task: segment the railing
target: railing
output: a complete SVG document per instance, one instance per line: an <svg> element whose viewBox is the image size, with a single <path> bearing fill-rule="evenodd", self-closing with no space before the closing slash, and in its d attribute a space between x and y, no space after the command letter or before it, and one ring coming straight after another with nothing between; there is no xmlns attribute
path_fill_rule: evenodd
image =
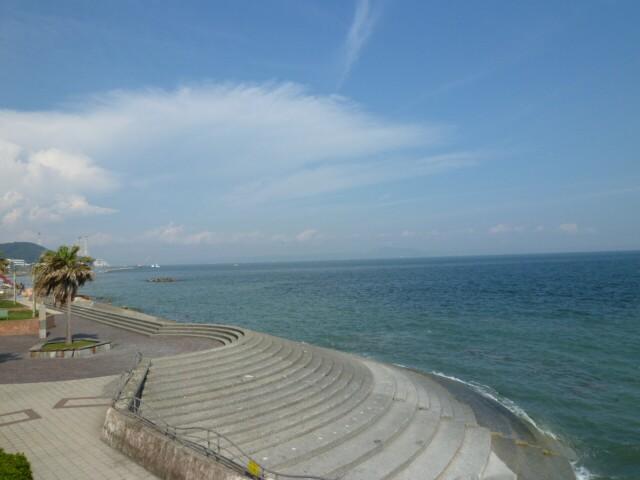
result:
<svg viewBox="0 0 640 480"><path fill-rule="evenodd" d="M113 399L113 405L119 412L135 418L144 424L186 447L191 449L207 457L212 457L218 462L243 475L247 475L260 480L298 479L311 480L330 480L325 477L277 472L262 466L225 435L205 427L179 427L173 426L164 421L161 416L155 413L152 408L145 404L140 395L150 363L147 364L138 381L138 385L128 385L143 362L142 354L138 352L133 368L123 374ZM134 395L123 395L126 389Z"/></svg>
<svg viewBox="0 0 640 480"><path fill-rule="evenodd" d="M123 373L118 380L117 386L112 398L112 405L115 406L116 402L121 399L122 394L125 387L130 380L134 372L139 366L142 361L143 357L142 353L139 350L136 354L134 362L131 368Z"/></svg>

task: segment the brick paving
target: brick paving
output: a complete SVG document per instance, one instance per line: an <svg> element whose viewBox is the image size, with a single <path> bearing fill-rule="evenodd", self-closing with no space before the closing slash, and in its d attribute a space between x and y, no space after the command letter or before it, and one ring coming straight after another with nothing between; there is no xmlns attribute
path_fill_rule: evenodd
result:
<svg viewBox="0 0 640 480"><path fill-rule="evenodd" d="M35 480L138 479L155 479L156 477L116 450L111 448L100 440L100 433L104 421L108 400L112 395L119 376L107 376L95 378L78 380L0 385L0 448L12 453L23 452L30 461ZM64 408L56 407L65 398Z"/></svg>
<svg viewBox="0 0 640 480"><path fill-rule="evenodd" d="M78 379L117 374L129 369L135 361L136 352L140 351L146 357L161 357L187 352L206 349L221 345L221 343L206 338L162 336L150 337L101 324L73 315L72 320L72 330L75 338L84 337L112 341L112 350L86 358L58 359L30 359L28 353L28 349L40 341L36 336L14 336L0 337L0 384L26 383ZM56 327L49 332L49 339L64 338L65 326L65 315L56 315Z"/></svg>
<svg viewBox="0 0 640 480"><path fill-rule="evenodd" d="M86 358L56 359L30 359L28 349L40 341L36 336L18 336L0 337L0 448L12 453L21 452L27 456L36 480L125 479L155 479L156 477L121 453L111 448L99 439L106 412L121 373L133 366L138 350L146 357L161 357L218 346L222 344L208 338L163 336L151 337L104 325L73 315L72 326L74 337L86 337L112 341L112 350ZM64 338L65 315L56 315L56 327L49 332L49 339Z"/></svg>

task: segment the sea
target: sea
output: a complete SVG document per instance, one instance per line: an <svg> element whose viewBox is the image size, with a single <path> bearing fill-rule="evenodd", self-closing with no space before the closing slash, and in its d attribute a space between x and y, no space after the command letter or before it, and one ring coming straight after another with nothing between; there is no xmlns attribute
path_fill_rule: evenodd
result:
<svg viewBox="0 0 640 480"><path fill-rule="evenodd" d="M640 480L640 252L603 253L272 263L182 265L126 269L100 273L82 292L95 298L183 322L231 324L455 378L492 397L537 426L570 446L578 454L574 468L581 479ZM152 283L147 280L159 276L175 278L174 283Z"/></svg>

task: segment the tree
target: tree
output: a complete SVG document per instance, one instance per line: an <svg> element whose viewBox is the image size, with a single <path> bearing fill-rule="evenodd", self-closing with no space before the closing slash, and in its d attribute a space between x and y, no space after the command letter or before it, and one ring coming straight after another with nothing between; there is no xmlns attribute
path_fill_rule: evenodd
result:
<svg viewBox="0 0 640 480"><path fill-rule="evenodd" d="M52 295L55 305L67 306L66 317L66 344L72 344L71 323L71 304L77 295L78 289L88 281L93 280L93 273L91 269L92 257L78 256L79 246L63 246L59 247L57 251L47 251L41 255L40 259L34 270L35 276L34 289L42 296Z"/></svg>
<svg viewBox="0 0 640 480"><path fill-rule="evenodd" d="M9 268L9 261L0 254L0 274L5 273L7 273Z"/></svg>

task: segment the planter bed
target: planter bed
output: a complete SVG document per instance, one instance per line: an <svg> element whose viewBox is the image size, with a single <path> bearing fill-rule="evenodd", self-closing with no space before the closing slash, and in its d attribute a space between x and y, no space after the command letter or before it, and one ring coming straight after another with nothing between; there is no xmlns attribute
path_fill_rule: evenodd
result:
<svg viewBox="0 0 640 480"><path fill-rule="evenodd" d="M65 346L63 342L40 342L30 349L30 358L74 358L91 356L97 353L108 351L111 349L111 341L97 341L92 339L82 338L77 338L73 343L79 345Z"/></svg>

